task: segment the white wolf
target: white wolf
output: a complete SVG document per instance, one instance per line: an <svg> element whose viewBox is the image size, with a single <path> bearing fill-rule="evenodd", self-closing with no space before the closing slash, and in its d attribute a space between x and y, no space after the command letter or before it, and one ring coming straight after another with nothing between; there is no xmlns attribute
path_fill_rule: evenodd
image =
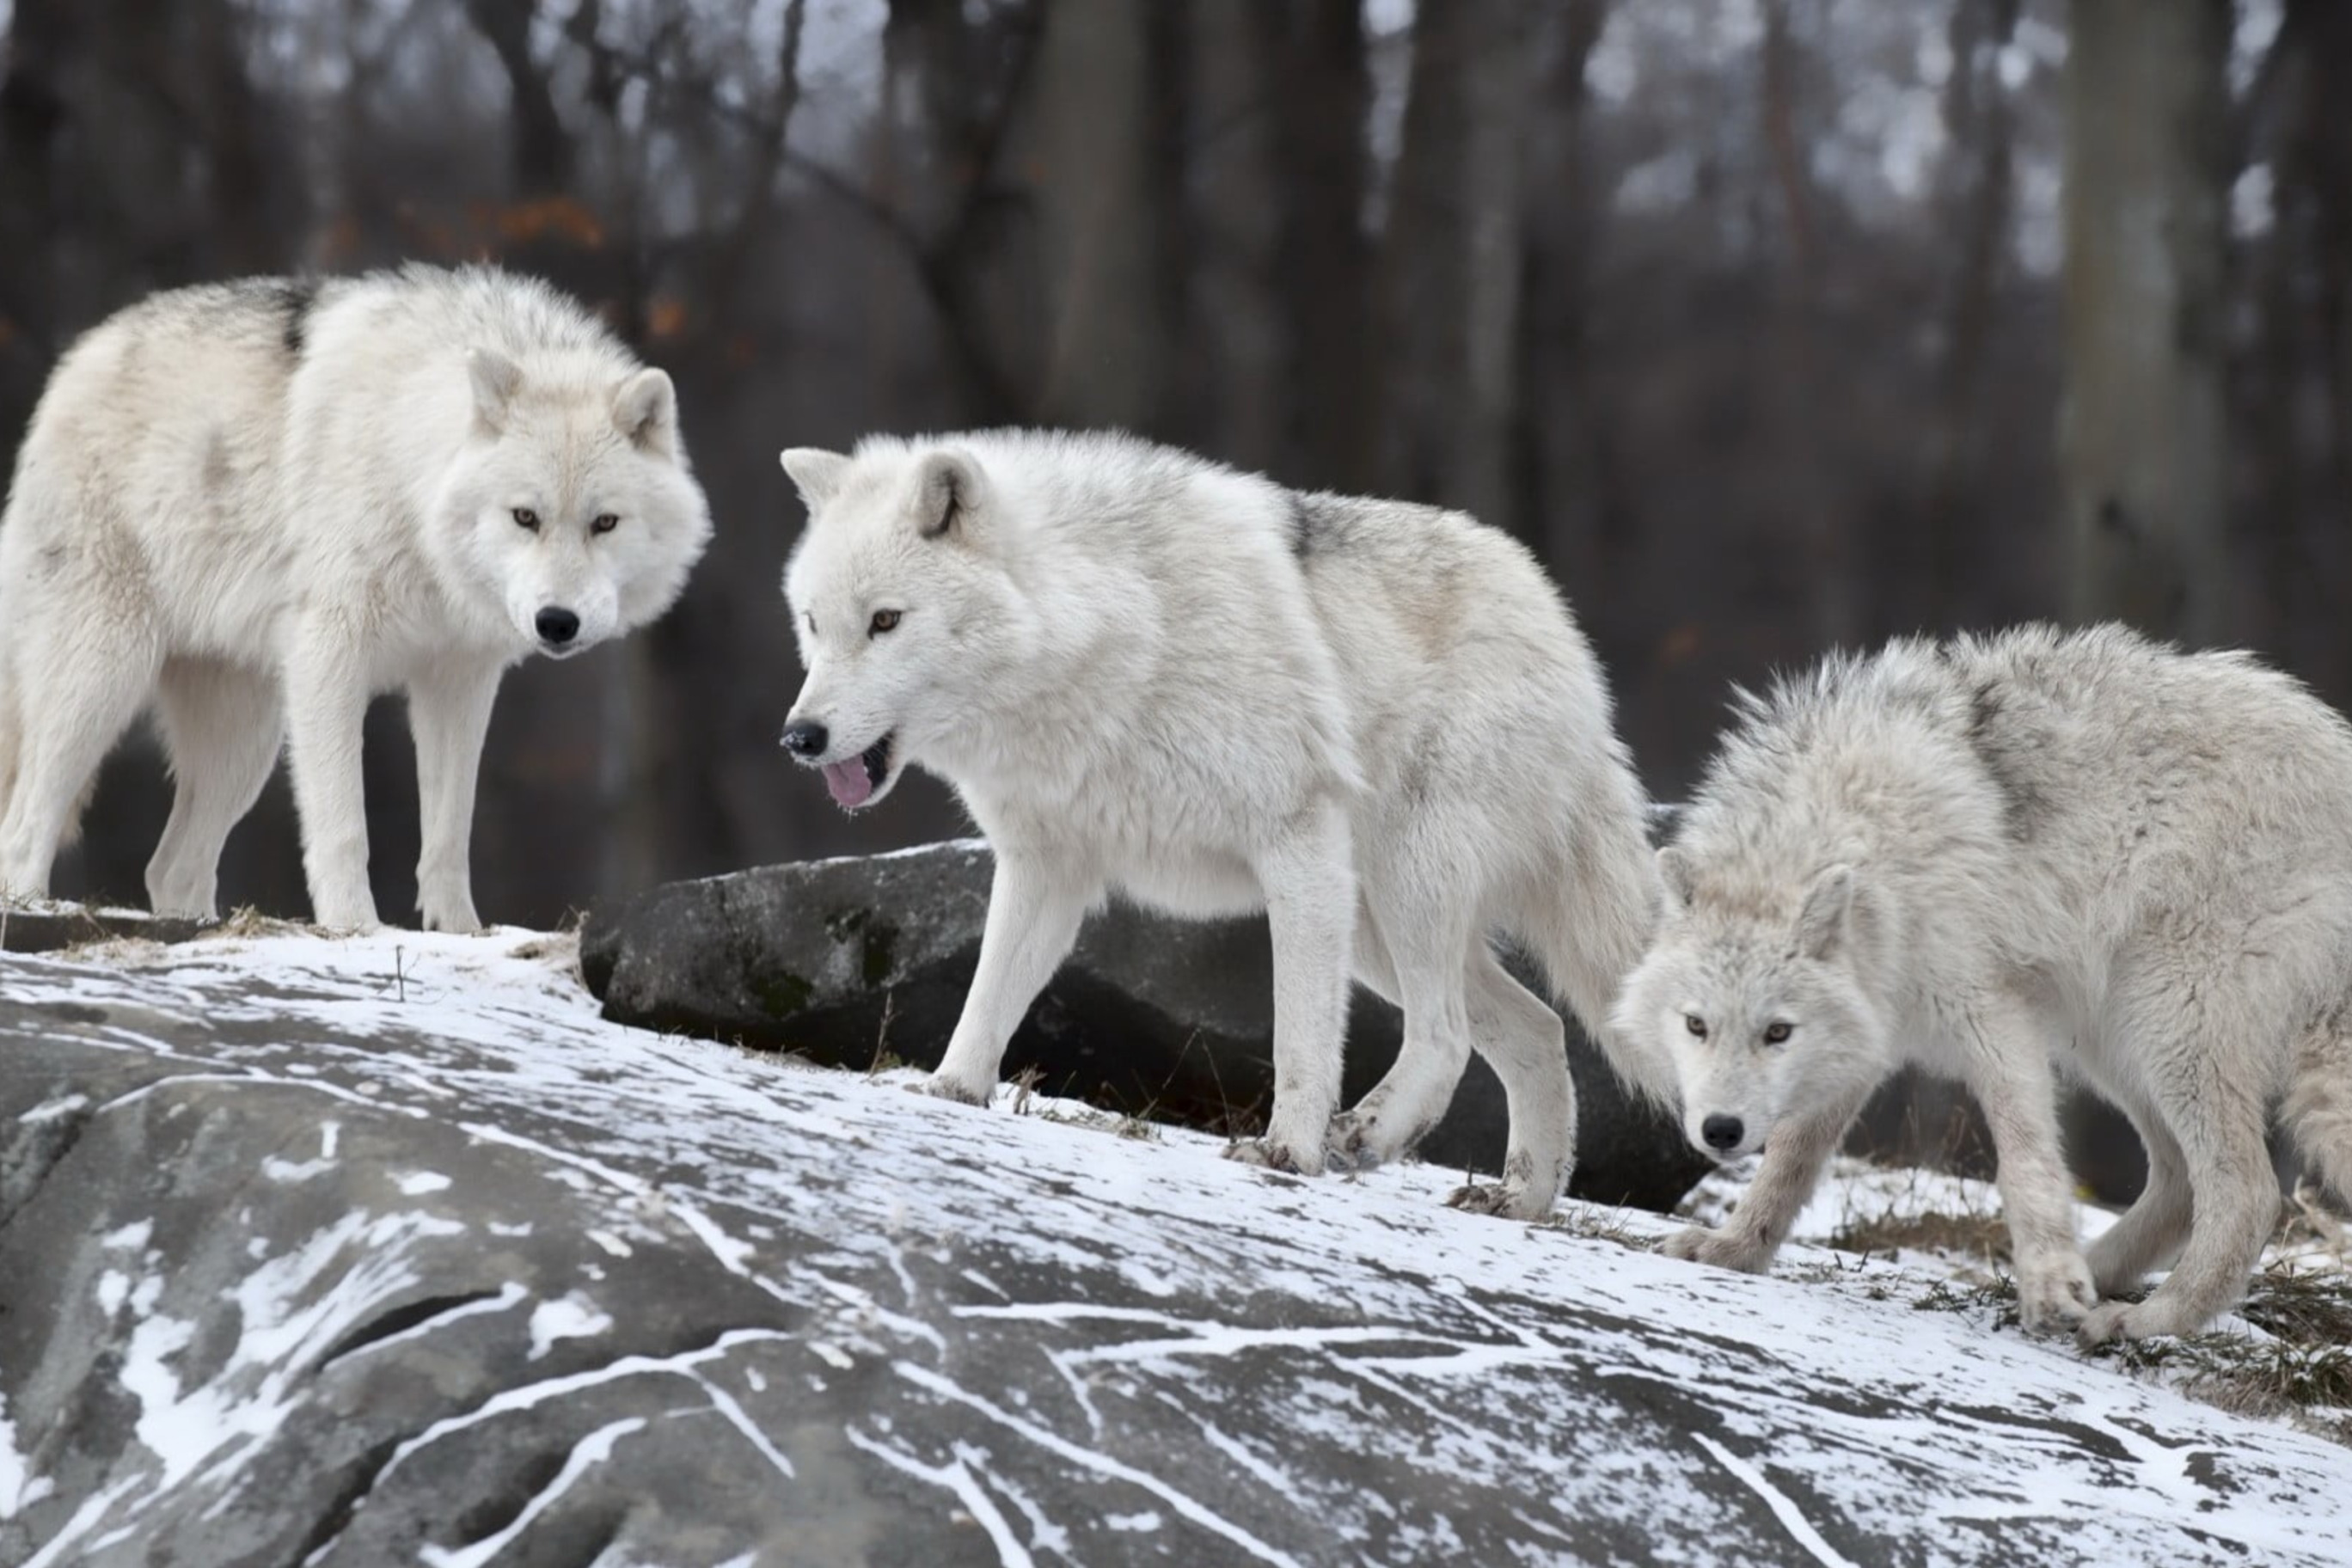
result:
<svg viewBox="0 0 2352 1568"><path fill-rule="evenodd" d="M977 974L931 1089L978 1104L989 1100L1009 1037L1071 946L1084 915L1112 891L1184 916L1267 910L1274 948L1276 1095L1267 1136L1234 1153L1311 1174L1333 1150L1350 1163L1396 1157L1440 1117L1475 1046L1506 1086L1510 1128L1504 1184L1456 1200L1522 1216L1549 1209L1572 1157L1574 1105L1558 1015L1507 975L1487 947L1490 927L1521 937L1598 1034L1617 980L1654 925L1658 897L1639 789L1612 726L1601 675L1559 597L1522 547L1462 515L1420 506L1297 492L1189 455L1118 436L1000 431L918 440L870 437L851 456L798 448L782 458L813 514L785 582L807 674L783 740L849 809L878 802L910 762L948 779L991 842L997 862ZM1351 962L1354 974L1402 1007L1406 1041L1395 1067L1347 1118L1335 1120ZM1647 1087L1670 1089L1671 1067L1658 1058Z"/></svg>
<svg viewBox="0 0 2352 1568"><path fill-rule="evenodd" d="M1724 1229L1681 1233L1669 1250L1735 1268L1766 1268L1843 1131L1873 1088L1905 1061L1966 1081L1981 1103L1995 1141L2022 1310L2029 1323L2080 1319L2085 1341L2190 1331L2235 1302L2274 1221L2279 1199L2264 1134L2274 1110L2337 1192L2352 1197L2352 728L2291 680L2236 654L2182 655L2112 626L2069 634L2041 626L1945 644L1903 641L1869 658L1841 658L1752 699L1661 859L1671 901L1654 946L1628 979L1617 1022L1675 1055L1690 1140L1722 1158L1764 1151L1753 1187ZM2122 1107L2147 1145L2149 1184L2132 1209L2084 1256L2078 1251L2054 1111L2053 1061ZM2094 1302L2126 1289L2178 1250L2178 1265L2144 1303Z"/></svg>
<svg viewBox="0 0 2352 1568"><path fill-rule="evenodd" d="M680 440L670 379L640 364L580 306L543 284L487 269L409 268L353 279L251 280L166 292L122 311L80 338L55 370L24 440L0 532L0 891L37 898L99 763L142 709L152 705L176 780L175 803L145 879L159 912L214 914L218 854L288 744L314 918L331 928L373 926L360 754L362 714L373 693L405 689L418 754L423 833L418 903L429 928L477 930L467 856L478 759L501 672L534 650L564 657L649 621L675 601L711 526Z"/></svg>

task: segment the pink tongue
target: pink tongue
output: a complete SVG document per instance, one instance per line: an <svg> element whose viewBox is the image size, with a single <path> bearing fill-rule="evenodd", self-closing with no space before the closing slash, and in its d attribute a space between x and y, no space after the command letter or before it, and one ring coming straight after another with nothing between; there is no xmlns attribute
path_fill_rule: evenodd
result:
<svg viewBox="0 0 2352 1568"><path fill-rule="evenodd" d="M846 809L860 806L872 794L873 784L862 755L823 766L822 772L832 797L837 805Z"/></svg>

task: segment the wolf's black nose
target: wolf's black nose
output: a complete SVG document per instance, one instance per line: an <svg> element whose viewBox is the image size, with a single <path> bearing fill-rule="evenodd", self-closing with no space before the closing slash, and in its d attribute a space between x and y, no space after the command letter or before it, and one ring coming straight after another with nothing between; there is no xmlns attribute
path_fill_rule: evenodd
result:
<svg viewBox="0 0 2352 1568"><path fill-rule="evenodd" d="M782 744L793 755L805 759L821 755L827 748L829 739L825 726L818 722L803 721L789 725L782 732Z"/></svg>
<svg viewBox="0 0 2352 1568"><path fill-rule="evenodd" d="M1715 1113L1706 1117L1702 1124L1702 1135L1709 1147L1718 1152L1729 1151L1741 1142L1744 1129L1740 1118Z"/></svg>
<svg viewBox="0 0 2352 1568"><path fill-rule="evenodd" d="M576 613L559 607L542 608L537 615L534 623L538 635L550 645L559 646L569 643L578 633L580 623Z"/></svg>

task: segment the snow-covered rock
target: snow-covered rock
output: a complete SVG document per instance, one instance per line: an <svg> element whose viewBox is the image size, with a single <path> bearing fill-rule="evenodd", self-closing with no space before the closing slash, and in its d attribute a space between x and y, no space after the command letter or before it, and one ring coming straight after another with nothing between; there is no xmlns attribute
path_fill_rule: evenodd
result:
<svg viewBox="0 0 2352 1568"><path fill-rule="evenodd" d="M1973 1314L1918 1310L1919 1272L1792 1247L1772 1279L1725 1275L1644 1251L1669 1221L1579 1206L1536 1228L1443 1208L1454 1172L1411 1164L1347 1180L1302 1181L1223 1162L1208 1136L1125 1137L1066 1103L973 1110L905 1092L906 1072L867 1078L617 1026L599 1019L562 942L505 931L480 938L233 936L0 962L0 1554L7 1564L587 1564L1667 1562L1738 1563L2352 1562L2352 1450L2215 1410Z"/></svg>

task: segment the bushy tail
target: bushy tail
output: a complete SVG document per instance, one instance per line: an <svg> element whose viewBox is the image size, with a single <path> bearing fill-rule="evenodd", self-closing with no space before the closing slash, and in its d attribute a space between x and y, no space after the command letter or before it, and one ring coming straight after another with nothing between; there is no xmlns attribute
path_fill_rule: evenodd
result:
<svg viewBox="0 0 2352 1568"><path fill-rule="evenodd" d="M5 639L0 639L0 823L6 822L14 792L21 729L12 664ZM0 602L0 614L5 614L5 604Z"/></svg>
<svg viewBox="0 0 2352 1568"><path fill-rule="evenodd" d="M2352 1205L2352 998L2318 1021L2298 1043L2287 1091L2277 1118L2307 1164L2332 1188L2338 1201Z"/></svg>
<svg viewBox="0 0 2352 1568"><path fill-rule="evenodd" d="M26 706L30 695L24 690L8 637L0 636L0 826L7 822L16 790L26 732ZM97 787L95 773L84 782L64 826L58 847L69 847L79 838L81 819ZM0 629L18 625L18 610L9 600L6 553L0 550ZM7 514L13 515L17 504L12 496ZM6 519L0 516L0 531L7 526Z"/></svg>
<svg viewBox="0 0 2352 1568"><path fill-rule="evenodd" d="M1639 1096L1672 1112L1679 1104L1679 1088L1671 1061L1654 1045L1623 1038L1611 1020L1622 982L1648 948L1664 902L1659 875L1645 829L1648 804L1627 771L1612 770L1617 776L1595 782L1594 795L1587 796L1561 861L1522 912L1517 935L1545 969L1557 1000L1572 1011L1623 1082ZM1594 798L1603 789L1616 798Z"/></svg>

